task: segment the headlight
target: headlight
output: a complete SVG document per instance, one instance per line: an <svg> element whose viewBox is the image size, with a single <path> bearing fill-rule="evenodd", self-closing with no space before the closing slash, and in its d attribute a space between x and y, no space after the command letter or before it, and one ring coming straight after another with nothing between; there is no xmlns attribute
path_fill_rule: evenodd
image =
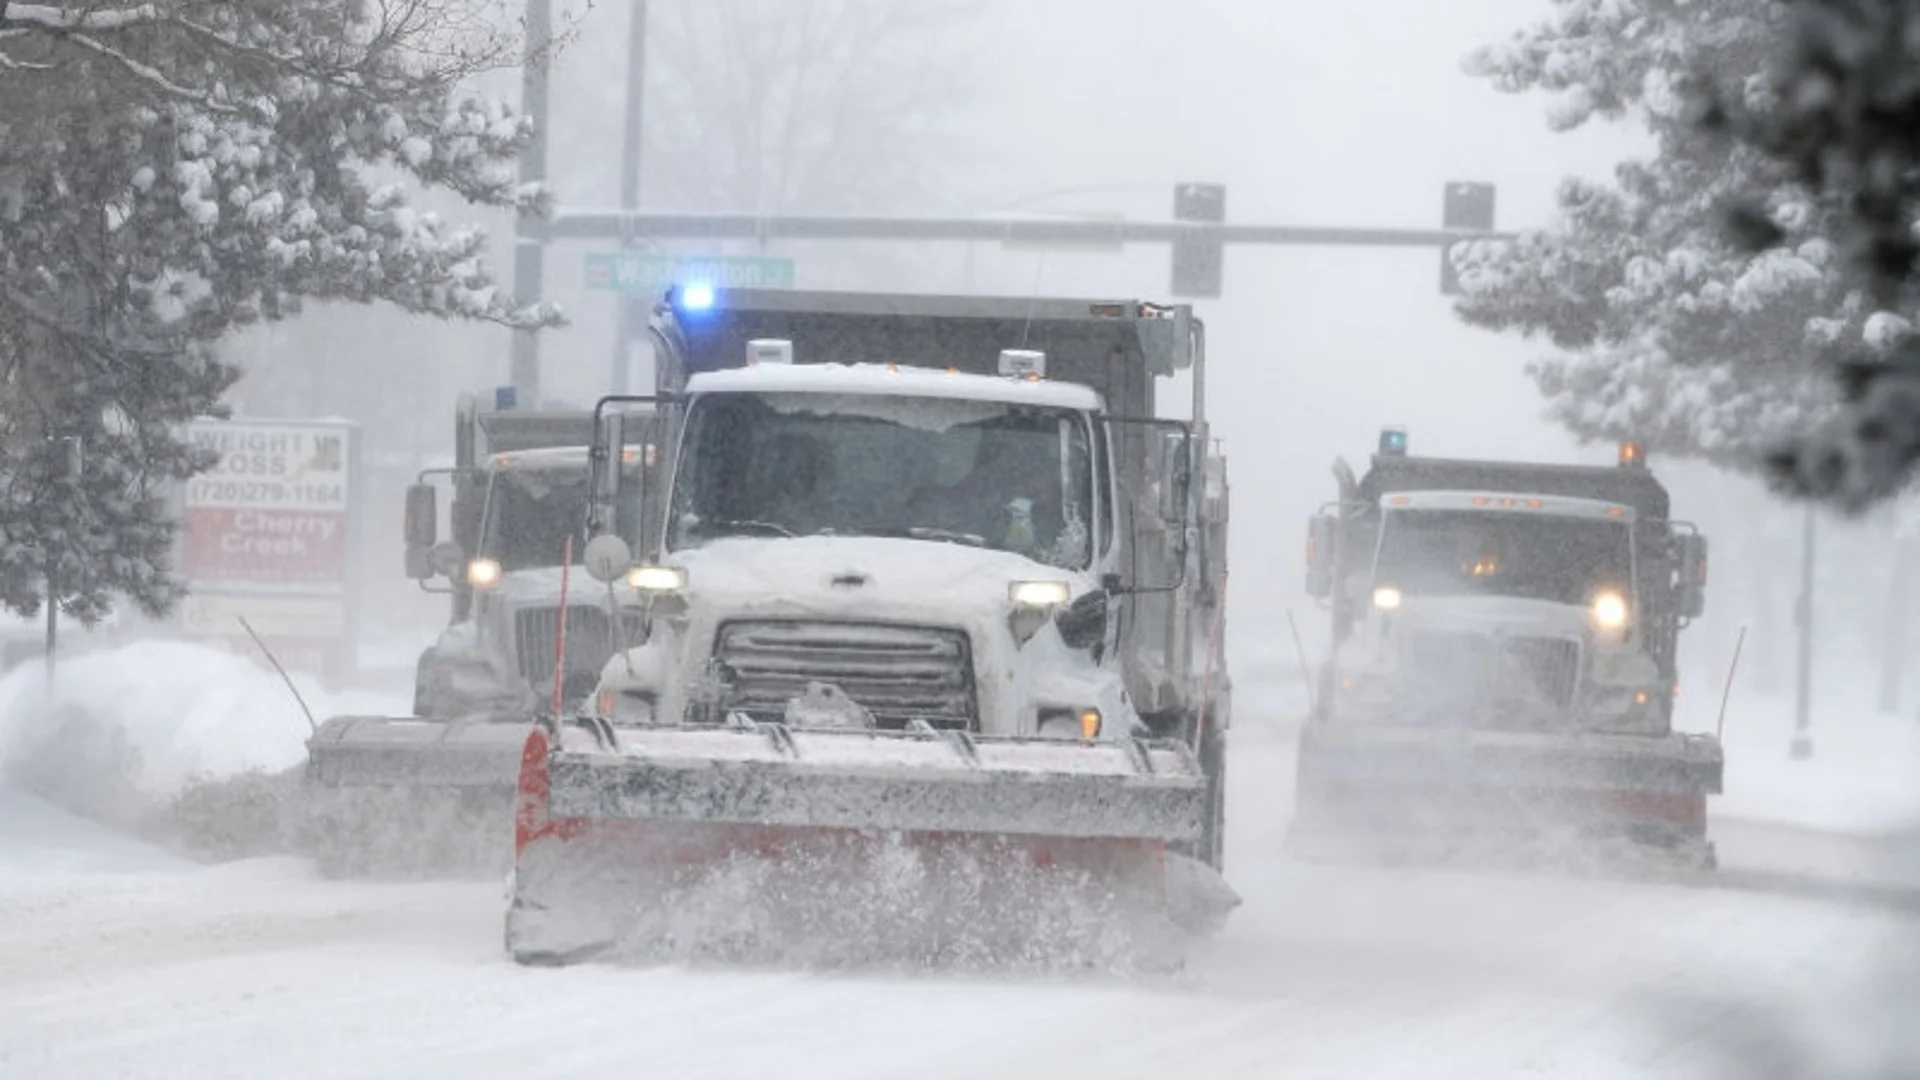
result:
<svg viewBox="0 0 1920 1080"><path fill-rule="evenodd" d="M479 558L469 561L467 568L467 581L470 586L480 589L488 589L499 583L502 575L502 568L498 561L488 558Z"/></svg>
<svg viewBox="0 0 1920 1080"><path fill-rule="evenodd" d="M626 576L627 585L639 591L660 593L677 592L686 586L687 574L681 567L641 566L629 570Z"/></svg>
<svg viewBox="0 0 1920 1080"><path fill-rule="evenodd" d="M1617 592L1605 591L1596 596L1591 608L1592 616L1596 624L1604 629L1612 630L1621 628L1626 624L1628 617L1628 606L1624 597Z"/></svg>
<svg viewBox="0 0 1920 1080"><path fill-rule="evenodd" d="M1401 606L1402 594L1399 589L1391 586L1383 586L1375 589L1372 595L1372 600L1375 607L1381 610L1394 610Z"/></svg>
<svg viewBox="0 0 1920 1080"><path fill-rule="evenodd" d="M1070 588L1066 583L1054 581L1026 581L1009 584L1009 598L1016 606L1034 608L1046 608L1066 605L1070 598Z"/></svg>

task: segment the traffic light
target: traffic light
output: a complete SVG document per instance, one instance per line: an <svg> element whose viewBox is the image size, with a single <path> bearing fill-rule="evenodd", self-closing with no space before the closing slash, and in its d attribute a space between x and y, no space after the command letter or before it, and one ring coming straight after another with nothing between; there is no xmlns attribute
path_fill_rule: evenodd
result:
<svg viewBox="0 0 1920 1080"><path fill-rule="evenodd" d="M1172 247L1172 294L1183 297L1218 298L1222 294L1224 246L1217 235L1208 235L1198 229L1182 231L1176 235ZM1173 217L1176 222L1190 222L1217 225L1225 222L1225 185L1204 183L1183 183L1176 186Z"/></svg>
<svg viewBox="0 0 1920 1080"><path fill-rule="evenodd" d="M1495 186L1489 183L1473 182L1450 182L1445 185L1442 228L1450 230L1492 232L1495 224ZM1441 289L1442 295L1455 296L1463 294L1452 259L1454 244L1442 248Z"/></svg>

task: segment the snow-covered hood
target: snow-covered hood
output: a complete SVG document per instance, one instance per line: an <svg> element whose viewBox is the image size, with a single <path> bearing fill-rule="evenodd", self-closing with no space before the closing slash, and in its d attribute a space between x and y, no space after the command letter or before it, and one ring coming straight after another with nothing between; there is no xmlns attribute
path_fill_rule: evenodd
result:
<svg viewBox="0 0 1920 1080"><path fill-rule="evenodd" d="M982 617L996 617L1009 609L1009 584L1018 581L1056 581L1068 583L1075 597L1093 585L1089 575L1048 566L1018 554L951 543L909 539L821 536L794 538L727 538L675 553L664 561L687 571L686 598L695 609L730 615L824 616L857 613L862 618L903 619L951 625Z"/></svg>
<svg viewBox="0 0 1920 1080"><path fill-rule="evenodd" d="M1114 720L1114 733L1130 732L1137 723L1120 679L1084 653L1066 650L1046 625L1023 645L1016 639L1009 585L1019 581L1065 582L1071 599L1097 586L1091 574L1057 569L1013 553L926 540L858 537L744 538L729 538L673 554L663 561L687 573L681 612L657 623L645 646L612 659L603 671L603 687L642 688L658 694L658 716L682 717L725 624L746 619L892 624L901 627L940 628L964 633L969 641L979 730L991 734L1020 734L1038 721L1040 709L1076 711L1093 706Z"/></svg>

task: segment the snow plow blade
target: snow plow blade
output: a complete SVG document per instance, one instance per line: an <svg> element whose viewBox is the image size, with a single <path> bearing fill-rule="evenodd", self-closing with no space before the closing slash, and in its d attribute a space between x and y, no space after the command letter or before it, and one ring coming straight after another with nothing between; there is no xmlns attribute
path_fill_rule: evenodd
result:
<svg viewBox="0 0 1920 1080"><path fill-rule="evenodd" d="M1564 867L1711 870L1717 863L1707 835L1706 798L1722 791L1723 749L1712 736L1677 733L1659 737L1589 733L1550 734L1309 725L1301 738L1294 821L1287 840L1290 853L1306 859L1486 860Z"/></svg>
<svg viewBox="0 0 1920 1080"><path fill-rule="evenodd" d="M323 723L308 741L308 756L295 823L295 849L314 858L323 873L338 877L490 876L505 872L510 863L514 792L529 721L525 714L512 717L477 716L454 721L363 716L334 717Z"/></svg>
<svg viewBox="0 0 1920 1080"><path fill-rule="evenodd" d="M522 962L552 963L594 957L934 964L971 961L1161 966L1177 951L1174 904L1193 902L1187 866L1170 882L1166 843L1200 836L1206 807L1206 777L1184 743L1139 741L1093 742L973 736L951 731L798 728L742 721L726 725L619 729L583 720L566 726L543 722L527 739L519 782L514 889L507 929L509 950ZM1218 877L1208 898L1232 906Z"/></svg>

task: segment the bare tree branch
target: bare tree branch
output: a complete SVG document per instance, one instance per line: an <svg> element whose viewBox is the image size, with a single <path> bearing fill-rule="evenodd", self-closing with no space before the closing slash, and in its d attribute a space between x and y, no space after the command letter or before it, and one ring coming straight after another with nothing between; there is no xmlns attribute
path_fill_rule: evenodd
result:
<svg viewBox="0 0 1920 1080"><path fill-rule="evenodd" d="M173 82L157 69L134 60L118 50L83 33L65 34L65 39L109 58L135 77L170 95L196 104L211 111L227 113L237 111L231 104L217 100L210 94L190 89Z"/></svg>

